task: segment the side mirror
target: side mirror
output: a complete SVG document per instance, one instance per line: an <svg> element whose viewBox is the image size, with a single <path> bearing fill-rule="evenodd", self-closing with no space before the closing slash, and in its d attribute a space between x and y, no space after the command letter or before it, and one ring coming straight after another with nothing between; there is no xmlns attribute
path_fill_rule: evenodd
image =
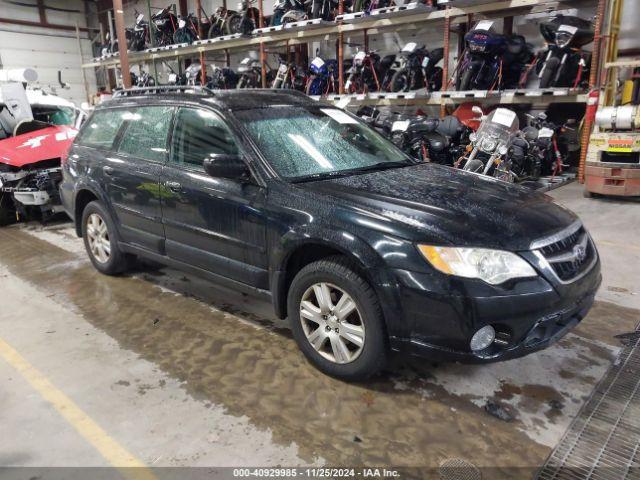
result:
<svg viewBox="0 0 640 480"><path fill-rule="evenodd" d="M206 173L212 177L225 178L240 181L247 180L250 175L249 169L240 155L234 154L212 154L209 158L205 159L203 165Z"/></svg>

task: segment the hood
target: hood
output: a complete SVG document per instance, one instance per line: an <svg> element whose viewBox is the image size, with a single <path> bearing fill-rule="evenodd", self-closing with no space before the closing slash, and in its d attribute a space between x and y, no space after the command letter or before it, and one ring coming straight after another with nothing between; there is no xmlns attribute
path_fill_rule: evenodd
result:
<svg viewBox="0 0 640 480"><path fill-rule="evenodd" d="M461 245L514 250L527 250L532 241L548 236L565 228L576 220L575 214L553 203L550 197L518 186L487 177L433 164L422 164L414 166L301 184L302 188L339 198L357 209L395 222L398 231L402 231L414 241L434 242L443 245Z"/></svg>
<svg viewBox="0 0 640 480"><path fill-rule="evenodd" d="M66 154L73 140L77 134L77 130L68 126L52 126L2 140L0 140L0 163L19 168L45 160L60 158Z"/></svg>

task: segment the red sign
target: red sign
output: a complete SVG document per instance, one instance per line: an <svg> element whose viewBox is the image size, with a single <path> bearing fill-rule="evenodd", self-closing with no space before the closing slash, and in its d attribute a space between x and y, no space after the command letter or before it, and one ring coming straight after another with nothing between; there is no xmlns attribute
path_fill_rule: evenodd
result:
<svg viewBox="0 0 640 480"><path fill-rule="evenodd" d="M45 160L60 158L65 156L73 140L78 132L76 129L68 126L51 126L46 128L5 139L0 141L0 163L18 167L22 167Z"/></svg>

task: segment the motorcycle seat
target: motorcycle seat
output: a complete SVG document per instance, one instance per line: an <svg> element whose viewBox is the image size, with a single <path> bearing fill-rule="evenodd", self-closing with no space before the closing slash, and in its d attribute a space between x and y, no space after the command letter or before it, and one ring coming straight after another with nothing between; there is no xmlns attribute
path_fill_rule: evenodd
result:
<svg viewBox="0 0 640 480"><path fill-rule="evenodd" d="M439 120L436 130L440 134L445 136L451 138L457 135L462 129L462 124L458 118L452 115L449 115Z"/></svg>
<svg viewBox="0 0 640 480"><path fill-rule="evenodd" d="M430 61L432 64L436 64L441 60L443 59L444 55L444 49L442 48L436 48L432 50L431 50L429 54Z"/></svg>
<svg viewBox="0 0 640 480"><path fill-rule="evenodd" d="M447 137L442 135L437 132L428 132L424 134L424 139L429 143L430 149L434 152L441 152L449 145L449 141Z"/></svg>

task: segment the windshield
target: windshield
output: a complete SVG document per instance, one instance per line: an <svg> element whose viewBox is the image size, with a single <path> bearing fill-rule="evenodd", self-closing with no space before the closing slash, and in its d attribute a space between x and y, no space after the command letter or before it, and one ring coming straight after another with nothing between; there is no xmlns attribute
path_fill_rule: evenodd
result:
<svg viewBox="0 0 640 480"><path fill-rule="evenodd" d="M67 125L71 126L75 123L76 113L72 107L54 106L32 106L32 111L34 119L53 125Z"/></svg>
<svg viewBox="0 0 640 480"><path fill-rule="evenodd" d="M399 149L354 117L337 108L287 106L261 109L255 109L236 112L236 117L242 122L249 134L272 167L280 176L293 181L329 176L346 175L362 171L377 170L412 165L413 161Z"/></svg>
<svg viewBox="0 0 640 480"><path fill-rule="evenodd" d="M498 108L491 112L482 122L477 132L478 138L489 137L493 137L507 143L511 137L517 133L519 129L519 121L515 112L502 108Z"/></svg>

